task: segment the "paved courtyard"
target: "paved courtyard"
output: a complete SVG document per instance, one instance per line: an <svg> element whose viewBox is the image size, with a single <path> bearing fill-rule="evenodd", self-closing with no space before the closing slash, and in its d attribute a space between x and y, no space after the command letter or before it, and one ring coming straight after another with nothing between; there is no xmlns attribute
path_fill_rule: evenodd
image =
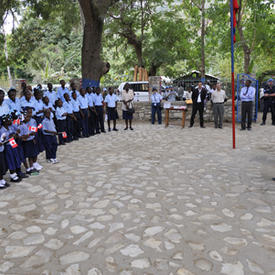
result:
<svg viewBox="0 0 275 275"><path fill-rule="evenodd" d="M237 130L237 150L231 150L231 126L226 124L223 130L215 129L208 123L206 130L197 127L183 129L174 125L167 127L140 123L134 125L135 131L123 131L123 124L119 125L119 131L93 137L61 147L58 151L59 164L53 165L45 163L43 154L40 161L44 168L39 176L34 176L0 192L0 274L34 275L39 274L86 274L90 275L109 274L131 275L138 274L168 275L215 274L240 275L245 274L275 274L275 182L271 182L271 176L275 177L275 127L269 125L262 127L256 124L251 132Z"/></svg>

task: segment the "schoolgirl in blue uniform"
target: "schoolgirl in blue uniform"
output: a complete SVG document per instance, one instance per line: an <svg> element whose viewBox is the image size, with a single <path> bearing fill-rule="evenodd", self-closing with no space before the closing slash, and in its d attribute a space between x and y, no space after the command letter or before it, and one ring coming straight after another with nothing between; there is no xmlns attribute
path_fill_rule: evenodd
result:
<svg viewBox="0 0 275 275"><path fill-rule="evenodd" d="M20 99L16 97L16 93L17 93L16 89L12 88L8 91L8 96L9 98L5 100L5 102L8 106L11 114L12 113L19 115L21 110L21 106Z"/></svg>
<svg viewBox="0 0 275 275"><path fill-rule="evenodd" d="M42 100L43 102L43 106L44 110L49 109L51 112L51 117L54 118L55 110L54 106L53 105L50 101L48 97L49 96L44 96Z"/></svg>
<svg viewBox="0 0 275 275"><path fill-rule="evenodd" d="M35 113L34 118L37 124L37 126L41 124L43 119L44 113L44 105L42 99L42 92L39 90L35 88L34 91ZM40 129L38 129L36 136L37 147L39 152L40 153L44 151L45 149L43 142L42 130Z"/></svg>
<svg viewBox="0 0 275 275"><path fill-rule="evenodd" d="M31 174L36 172L42 169L39 166L37 170L37 165L34 164L37 163L37 157L39 153L38 147L37 144L37 136L35 130L32 130L31 127L36 128L37 128L37 124L35 120L32 117L32 109L28 108L26 113L24 122L21 129L21 133L23 141L22 142L23 149L24 153L24 157L29 160L29 166L27 169L27 174Z"/></svg>
<svg viewBox="0 0 275 275"><path fill-rule="evenodd" d="M117 103L118 99L116 95L113 92L113 90L110 86L109 91L109 93L105 98L104 102L107 104L106 109L107 109L108 123L108 130L111 131L110 122L112 119L113 121L113 131L118 131L116 128L116 121L118 118L117 107Z"/></svg>
<svg viewBox="0 0 275 275"><path fill-rule="evenodd" d="M57 141L56 135L58 135L53 119L51 116L51 113L49 109L46 109L44 119L42 123L43 123L43 132L45 148L46 153L46 157L47 161L52 163L54 164L58 162L56 158L57 146L58 146Z"/></svg>
<svg viewBox="0 0 275 275"><path fill-rule="evenodd" d="M88 118L88 97L87 97L85 89L81 88L80 90L80 94L78 98L78 99L80 106L81 111L81 115L82 135L84 137L89 137Z"/></svg>
<svg viewBox="0 0 275 275"><path fill-rule="evenodd" d="M92 89L89 87L86 88L86 89L88 100L89 116L88 120L89 126L89 133L92 137L95 133L96 127L96 113L94 105L94 94L92 93Z"/></svg>
<svg viewBox="0 0 275 275"><path fill-rule="evenodd" d="M52 105L54 105L56 100L58 99L57 97L57 93L53 90L53 86L52 83L48 83L48 91L45 92L44 96L48 97L49 101Z"/></svg>
<svg viewBox="0 0 275 275"><path fill-rule="evenodd" d="M72 93L72 97L71 101L73 109L73 113L76 119L74 119L74 130L73 137L74 135L74 140L79 140L77 139L81 137L81 113L80 106L79 102L77 98L78 96L76 92L74 90Z"/></svg>
<svg viewBox="0 0 275 275"><path fill-rule="evenodd" d="M9 169L10 173L10 178L11 182L17 182L21 181L21 179L18 174L22 173L21 172L21 162L22 162L19 151L18 146L12 149L12 145L8 142L10 138L17 138L18 136L19 130L16 130L14 126L13 128L12 121L10 115L4 115L2 118L2 126L0 130L0 135L2 142L2 144L5 143L4 148L4 152L7 169Z"/></svg>
<svg viewBox="0 0 275 275"><path fill-rule="evenodd" d="M0 137L0 189L4 189L8 187L9 187L9 185L3 178L7 170L6 167L6 165L4 153L4 143L3 145L4 138L1 138L1 135ZM2 118L0 118L0 132L1 130Z"/></svg>
<svg viewBox="0 0 275 275"><path fill-rule="evenodd" d="M63 103L61 99L58 99L56 102L56 112L55 112L57 128L58 133L59 145L65 145L65 140L62 135L63 132L66 132L66 123L67 113L63 106Z"/></svg>
<svg viewBox="0 0 275 275"><path fill-rule="evenodd" d="M33 97L31 92L28 90L25 91L25 96L24 96L20 99L21 109L22 113L26 107L30 107L34 109L35 111L35 102L34 97ZM33 115L35 115L35 112L33 112Z"/></svg>

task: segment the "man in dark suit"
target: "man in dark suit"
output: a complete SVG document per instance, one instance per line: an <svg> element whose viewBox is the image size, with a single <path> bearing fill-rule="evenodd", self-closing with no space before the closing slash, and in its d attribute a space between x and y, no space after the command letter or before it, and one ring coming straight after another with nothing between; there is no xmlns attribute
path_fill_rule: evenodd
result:
<svg viewBox="0 0 275 275"><path fill-rule="evenodd" d="M199 82L198 85L197 89L196 87L192 94L192 101L193 103L191 121L190 119L190 124L189 128L193 127L194 121L197 111L199 111L200 121L200 126L201 128L205 128L204 125L203 115L204 107L204 102L206 98L207 92L207 90L201 85L203 85L202 82Z"/></svg>

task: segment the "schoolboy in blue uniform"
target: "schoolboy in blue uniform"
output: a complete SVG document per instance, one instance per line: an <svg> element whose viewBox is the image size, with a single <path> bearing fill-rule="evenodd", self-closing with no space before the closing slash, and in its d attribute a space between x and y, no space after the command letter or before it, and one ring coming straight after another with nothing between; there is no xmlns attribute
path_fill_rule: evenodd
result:
<svg viewBox="0 0 275 275"><path fill-rule="evenodd" d="M63 101L63 102L65 101L64 96L65 93L70 94L70 90L69 92L68 88L65 87L65 83L66 84L64 80L62 80L60 81L61 87L58 88L57 93L57 97Z"/></svg>
<svg viewBox="0 0 275 275"><path fill-rule="evenodd" d="M94 97L94 102L95 108L97 115L97 119L98 117L96 128L96 132L99 133L99 128L101 129L101 133L107 133L105 132L104 123L104 115L103 102L104 102L103 98L101 94L101 90L100 87L97 87L96 90L96 95Z"/></svg>
<svg viewBox="0 0 275 275"><path fill-rule="evenodd" d="M94 104L94 94L92 93L92 89L89 87L87 87L86 90L88 98L89 112L89 120L88 118L89 124L89 133L92 137L95 133L96 125L96 114Z"/></svg>
<svg viewBox="0 0 275 275"><path fill-rule="evenodd" d="M44 144L45 144L46 156L47 161L52 163L54 164L58 162L56 158L57 146L57 140L56 135L58 135L54 122L51 116L51 113L49 109L46 109L45 112L45 116L43 122L42 121L43 126Z"/></svg>
<svg viewBox="0 0 275 275"><path fill-rule="evenodd" d="M41 124L43 119L44 113L44 105L42 99L42 92L39 90L35 88L34 91L35 113L34 118L37 124L37 126ZM43 152L45 148L44 147L42 135L42 130L40 129L38 129L37 133L36 137L37 136L36 140L37 142L37 146L39 153Z"/></svg>
<svg viewBox="0 0 275 275"><path fill-rule="evenodd" d="M68 94L64 94L64 98L65 100L63 104L63 106L67 114L68 114L66 120L67 138L66 142L71 142L73 139L73 121L75 118L73 112L73 107L70 100L70 96Z"/></svg>
<svg viewBox="0 0 275 275"><path fill-rule="evenodd" d="M80 91L80 95L78 98L82 115L81 121L82 127L82 133L83 137L89 137L88 122L88 97L87 97L85 89L81 88Z"/></svg>
<svg viewBox="0 0 275 275"><path fill-rule="evenodd" d="M54 118L55 109L51 102L50 102L48 97L46 96L44 96L42 100L43 102L43 106L44 110L49 109L51 113L51 117Z"/></svg>
<svg viewBox="0 0 275 275"><path fill-rule="evenodd" d="M54 106L57 99L57 95L55 91L54 92L52 83L48 83L48 91L45 92L44 96L47 96L49 100L50 104L52 104Z"/></svg>
<svg viewBox="0 0 275 275"><path fill-rule="evenodd" d="M161 106L162 97L158 92L156 87L153 87L152 91L151 100L151 117L152 115L151 120L152 124L156 123L155 122L155 115L157 112L158 122L160 124L162 123Z"/></svg>
<svg viewBox="0 0 275 275"><path fill-rule="evenodd" d="M74 90L72 93L72 97L71 101L73 108L73 113L75 118L73 122L74 124L74 128L73 126L74 131L73 136L74 136L74 140L79 140L77 139L81 137L81 117L82 117L80 112L80 106L79 102L77 98L77 94Z"/></svg>
<svg viewBox="0 0 275 275"><path fill-rule="evenodd" d="M108 105L106 106L108 119L107 121L108 123L108 130L111 131L110 122L112 119L113 121L113 129L114 131L118 131L116 128L116 119L118 118L117 109L117 103L118 99L116 95L113 92L113 90L110 86L109 90L109 94L105 97L105 103Z"/></svg>
<svg viewBox="0 0 275 275"><path fill-rule="evenodd" d="M61 99L58 99L56 102L56 110L55 114L56 118L57 126L58 133L59 145L65 145L64 139L62 135L63 132L66 132L66 123L67 113L64 107L63 108L63 103Z"/></svg>

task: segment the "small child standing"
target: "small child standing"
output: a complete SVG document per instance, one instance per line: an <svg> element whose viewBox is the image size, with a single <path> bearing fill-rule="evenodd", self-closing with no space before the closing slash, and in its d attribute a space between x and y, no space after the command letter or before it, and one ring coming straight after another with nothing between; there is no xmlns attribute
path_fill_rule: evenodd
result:
<svg viewBox="0 0 275 275"><path fill-rule="evenodd" d="M67 113L64 107L63 108L63 103L61 99L58 99L56 102L56 112L55 112L57 123L58 137L59 141L59 145L65 145L64 139L62 135L63 132L66 132L66 123Z"/></svg>
<svg viewBox="0 0 275 275"><path fill-rule="evenodd" d="M50 109L46 109L45 112L45 117L42 123L43 127L44 142L46 153L46 157L47 161L52 163L54 164L58 162L56 158L57 146L58 146L57 141L56 135L58 135L54 122L51 116L51 112Z"/></svg>
<svg viewBox="0 0 275 275"><path fill-rule="evenodd" d="M27 174L32 174L37 172L42 169L37 169L34 164L35 163L37 162L37 157L39 153L38 146L37 147L36 133L38 129L37 130L37 125L36 121L32 118L32 110L28 109L26 114L25 117L24 123L21 129L22 141L23 139L22 144L25 158L28 159L29 165L27 169Z"/></svg>
<svg viewBox="0 0 275 275"><path fill-rule="evenodd" d="M105 97L105 102L107 105L106 110L107 108L107 114L108 120L107 118L108 126L108 130L111 131L110 121L113 120L113 131L118 131L116 127L116 121L118 118L117 107L117 103L118 99L116 95L113 92L113 90L110 86L109 90L109 94Z"/></svg>

